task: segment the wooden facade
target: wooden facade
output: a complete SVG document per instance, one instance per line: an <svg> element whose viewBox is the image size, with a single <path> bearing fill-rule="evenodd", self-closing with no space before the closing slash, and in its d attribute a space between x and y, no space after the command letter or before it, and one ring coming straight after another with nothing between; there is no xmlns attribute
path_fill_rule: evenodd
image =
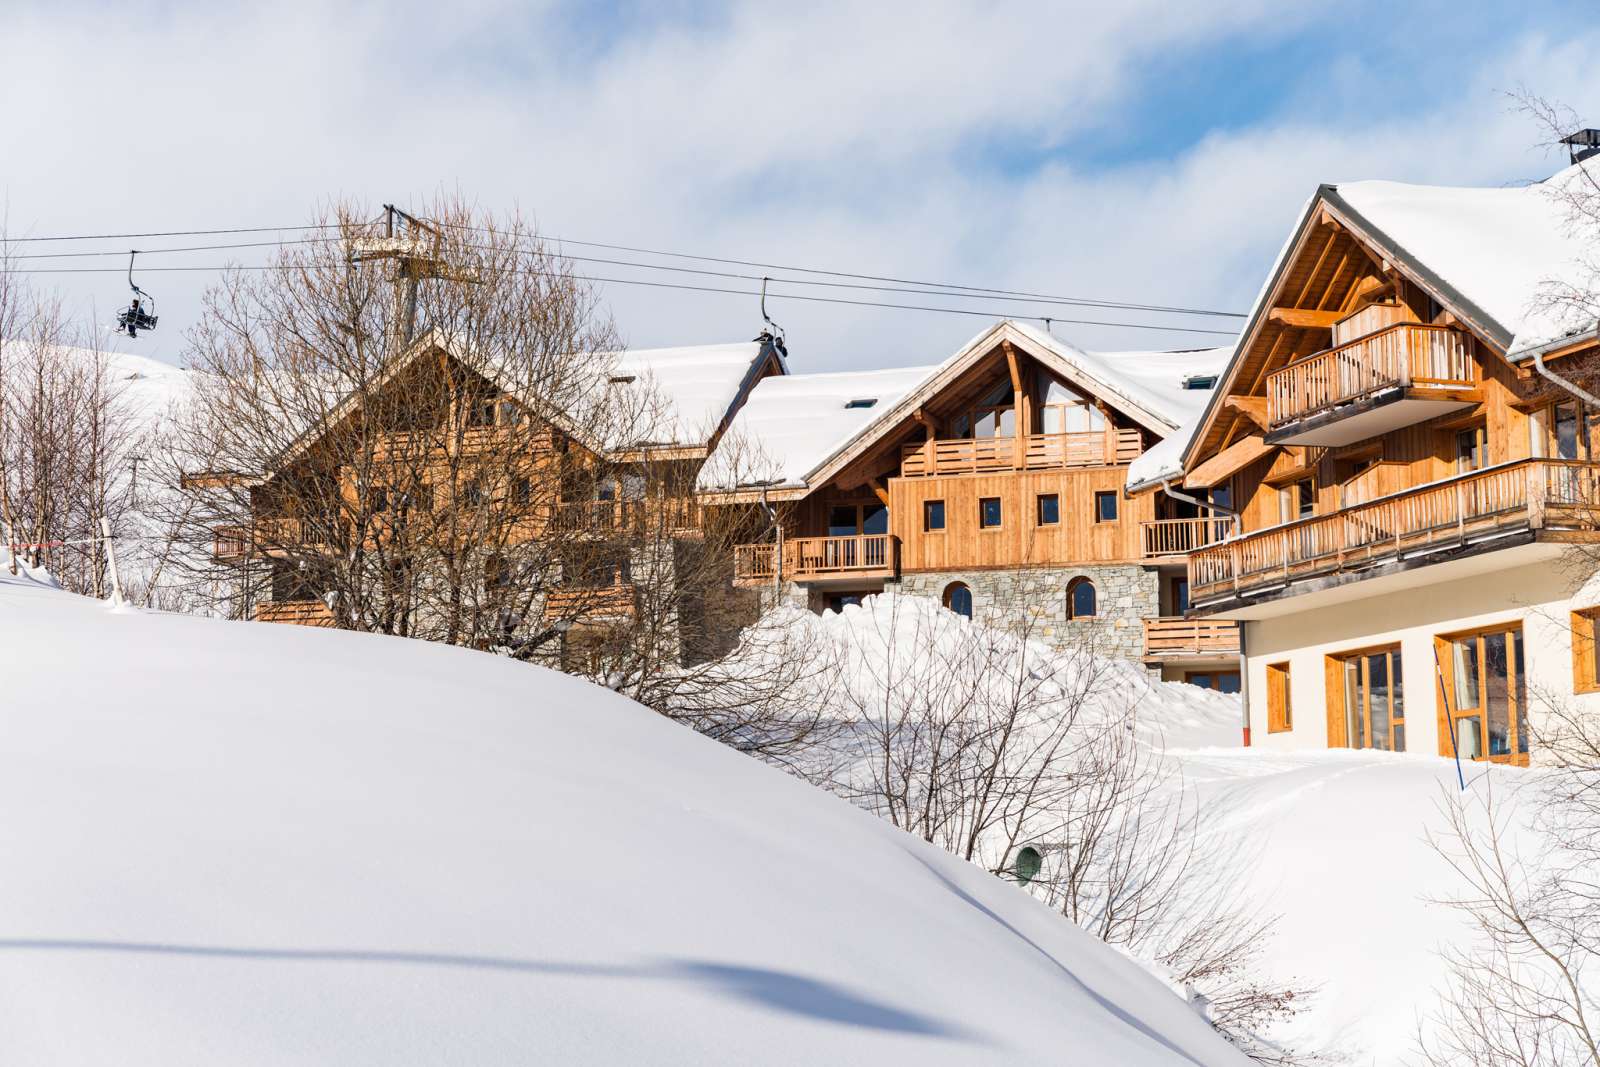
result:
<svg viewBox="0 0 1600 1067"><path fill-rule="evenodd" d="M1289 598L1325 593L1319 604L1339 604L1352 596L1329 590L1537 542L1571 543L1600 541L1600 411L1586 411L1572 394L1506 355L1504 336L1485 327L1474 308L1372 234L1324 192L1304 217L1184 458L1184 485L1192 491L1225 487L1238 516L1226 539L1192 549L1187 564L1191 601L1198 616L1261 619L1290 614ZM1471 754L1520 764L1528 759L1519 623L1496 623L1482 646L1459 652L1460 637L1443 622L1435 640L1442 679L1412 677L1406 694L1414 727L1430 690L1438 703L1438 751L1449 756L1463 737L1480 748ZM1328 744L1405 751L1407 710L1401 702L1399 638L1392 631L1381 645L1316 652L1278 648L1269 656L1321 657ZM1268 734L1291 732L1289 662L1269 663L1256 676ZM1459 708L1452 671L1455 657L1488 680ZM1378 587L1427 595L1423 577ZM1499 663L1501 673L1490 679L1487 662Z"/></svg>

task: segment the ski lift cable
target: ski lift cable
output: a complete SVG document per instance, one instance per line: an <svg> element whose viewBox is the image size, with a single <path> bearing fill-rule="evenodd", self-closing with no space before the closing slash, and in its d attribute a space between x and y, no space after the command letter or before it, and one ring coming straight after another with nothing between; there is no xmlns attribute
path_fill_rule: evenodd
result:
<svg viewBox="0 0 1600 1067"><path fill-rule="evenodd" d="M1182 308L1083 298L1010 296L974 291L953 292L944 290L750 274L559 253L560 257L571 261L737 280L758 281L836 289L944 297L952 299L990 299L1013 303L1045 303L1066 306L1190 315L1222 315L1227 313L1203 312ZM140 254L185 253L203 251L282 247L337 242L339 237L313 237L292 240L185 246L142 250ZM121 251L86 251L82 252L28 254L10 257L15 260L90 258L117 255ZM466 248L495 251L499 246L467 244Z"/></svg>
<svg viewBox="0 0 1600 1067"><path fill-rule="evenodd" d="M1009 310L993 310L917 305L792 293L769 293L773 298L821 303L936 313L956 314L1001 319L1009 318L1043 322L1045 316L1021 315ZM516 268L518 273L550 277L566 277L581 281L746 296L761 296L759 290L746 290L627 278L618 278ZM1212 335L1234 337L1236 332L1183 326L1052 317L1050 322L1154 331ZM288 269L282 265L250 265L181 266L146 268L146 273L221 272L231 270L265 270ZM116 268L81 267L77 268L17 268L0 272L20 274L84 274L121 272Z"/></svg>
<svg viewBox="0 0 1600 1067"><path fill-rule="evenodd" d="M954 296L961 292L1094 306L1118 307L1130 310L1154 311L1241 319L1248 316L1241 313L1210 309L1123 302L991 287L975 286L781 264L725 257L705 256L644 247L582 240L575 238L529 234L531 238L554 245L573 245L639 254L841 278L957 291L946 295ZM344 223L314 223L295 226L277 226L52 236L8 238L1 245L10 244L184 236L207 236L255 233L287 233L340 228ZM467 224L443 222L440 226L482 233L504 232ZM287 243L311 243L308 238L305 242L264 242L260 244ZM629 263L633 266L650 267L646 264Z"/></svg>

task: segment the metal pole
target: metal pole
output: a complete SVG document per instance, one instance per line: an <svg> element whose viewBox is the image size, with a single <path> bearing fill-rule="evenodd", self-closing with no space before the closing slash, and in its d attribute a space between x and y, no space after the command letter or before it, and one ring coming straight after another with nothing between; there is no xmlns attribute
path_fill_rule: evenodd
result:
<svg viewBox="0 0 1600 1067"><path fill-rule="evenodd" d="M1458 783L1460 791L1465 791L1464 777L1455 733L1455 720L1450 708L1449 694L1445 682L1437 645L1436 643L1434 650L1436 673L1446 713L1446 726L1458 775Z"/></svg>
<svg viewBox="0 0 1600 1067"><path fill-rule="evenodd" d="M120 581L115 552L109 520L104 515L100 519L100 524L112 585L112 604L121 605L124 601L120 585Z"/></svg>

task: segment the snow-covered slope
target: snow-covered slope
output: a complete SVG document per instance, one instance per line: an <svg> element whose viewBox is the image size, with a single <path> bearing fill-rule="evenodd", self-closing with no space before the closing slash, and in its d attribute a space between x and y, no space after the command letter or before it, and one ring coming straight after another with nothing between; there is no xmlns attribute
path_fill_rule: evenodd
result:
<svg viewBox="0 0 1600 1067"><path fill-rule="evenodd" d="M1153 978L1012 887L836 800L584 682L472 652L377 637L124 612L0 573L0 810L0 1004L0 1062L24 1064L964 1063L1241 1064L1243 1059Z"/></svg>

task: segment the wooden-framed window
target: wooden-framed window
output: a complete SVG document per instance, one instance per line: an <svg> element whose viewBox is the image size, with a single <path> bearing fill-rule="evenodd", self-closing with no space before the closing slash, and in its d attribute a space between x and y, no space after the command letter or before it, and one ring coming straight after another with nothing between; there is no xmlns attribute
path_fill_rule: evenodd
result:
<svg viewBox="0 0 1600 1067"><path fill-rule="evenodd" d="M1058 525L1060 521L1060 501L1059 494L1039 494L1036 498L1036 523L1040 526L1049 526Z"/></svg>
<svg viewBox="0 0 1600 1067"><path fill-rule="evenodd" d="M1075 621L1094 618L1097 614L1097 592L1093 582L1086 576L1078 576L1069 582L1066 593L1068 618Z"/></svg>
<svg viewBox="0 0 1600 1067"><path fill-rule="evenodd" d="M1487 431L1485 426L1481 424L1461 429L1455 434L1456 448L1456 462L1458 474L1482 469L1488 465Z"/></svg>
<svg viewBox="0 0 1600 1067"><path fill-rule="evenodd" d="M1037 382L1040 431L1045 434L1092 432L1104 432L1106 415L1094 401L1079 394L1047 371L1040 367Z"/></svg>
<svg viewBox="0 0 1600 1067"><path fill-rule="evenodd" d="M943 592L942 599L944 607L968 619L972 618L972 595L970 589L965 583L955 582L947 586Z"/></svg>
<svg viewBox="0 0 1600 1067"><path fill-rule="evenodd" d="M949 424L950 436L957 438L982 438L1009 437L1015 435L1015 396L1009 379L1002 381L972 407L956 416Z"/></svg>
<svg viewBox="0 0 1600 1067"><path fill-rule="evenodd" d="M1002 524L1002 506L1001 499L997 497L988 497L979 499L979 526L983 529L999 529Z"/></svg>
<svg viewBox="0 0 1600 1067"><path fill-rule="evenodd" d="M1531 736L1527 720L1528 702L1521 623L1505 623L1470 631L1437 636L1434 643L1444 681L1439 718L1441 755L1526 765Z"/></svg>
<svg viewBox="0 0 1600 1067"><path fill-rule="evenodd" d="M1600 617L1600 606L1572 611L1570 628L1572 649L1574 692L1578 694L1600 692L1600 644L1597 640L1597 621Z"/></svg>
<svg viewBox="0 0 1600 1067"><path fill-rule="evenodd" d="M1315 487L1312 478L1304 478L1279 488L1280 514L1280 521L1289 522L1313 516L1315 512Z"/></svg>
<svg viewBox="0 0 1600 1067"><path fill-rule="evenodd" d="M1266 682L1268 718L1267 728L1269 733L1285 732L1293 729L1293 722L1290 683L1290 666L1287 662L1266 665Z"/></svg>
<svg viewBox="0 0 1600 1067"><path fill-rule="evenodd" d="M945 502L941 499L925 501L923 506L924 528L925 532L940 532L946 528L945 511Z"/></svg>
<svg viewBox="0 0 1600 1067"><path fill-rule="evenodd" d="M888 508L880 502L857 504L837 504L829 506L828 517L828 537L881 534L888 533Z"/></svg>
<svg viewBox="0 0 1600 1067"><path fill-rule="evenodd" d="M1329 746L1405 752L1405 709L1400 647L1396 645L1328 656Z"/></svg>
<svg viewBox="0 0 1600 1067"><path fill-rule="evenodd" d="M1225 694L1238 694L1241 688L1239 671L1226 670L1186 671L1184 679L1186 683Z"/></svg>
<svg viewBox="0 0 1600 1067"><path fill-rule="evenodd" d="M1095 506L1095 523L1103 523L1116 522L1118 515L1118 493L1114 491L1098 491L1094 494Z"/></svg>

